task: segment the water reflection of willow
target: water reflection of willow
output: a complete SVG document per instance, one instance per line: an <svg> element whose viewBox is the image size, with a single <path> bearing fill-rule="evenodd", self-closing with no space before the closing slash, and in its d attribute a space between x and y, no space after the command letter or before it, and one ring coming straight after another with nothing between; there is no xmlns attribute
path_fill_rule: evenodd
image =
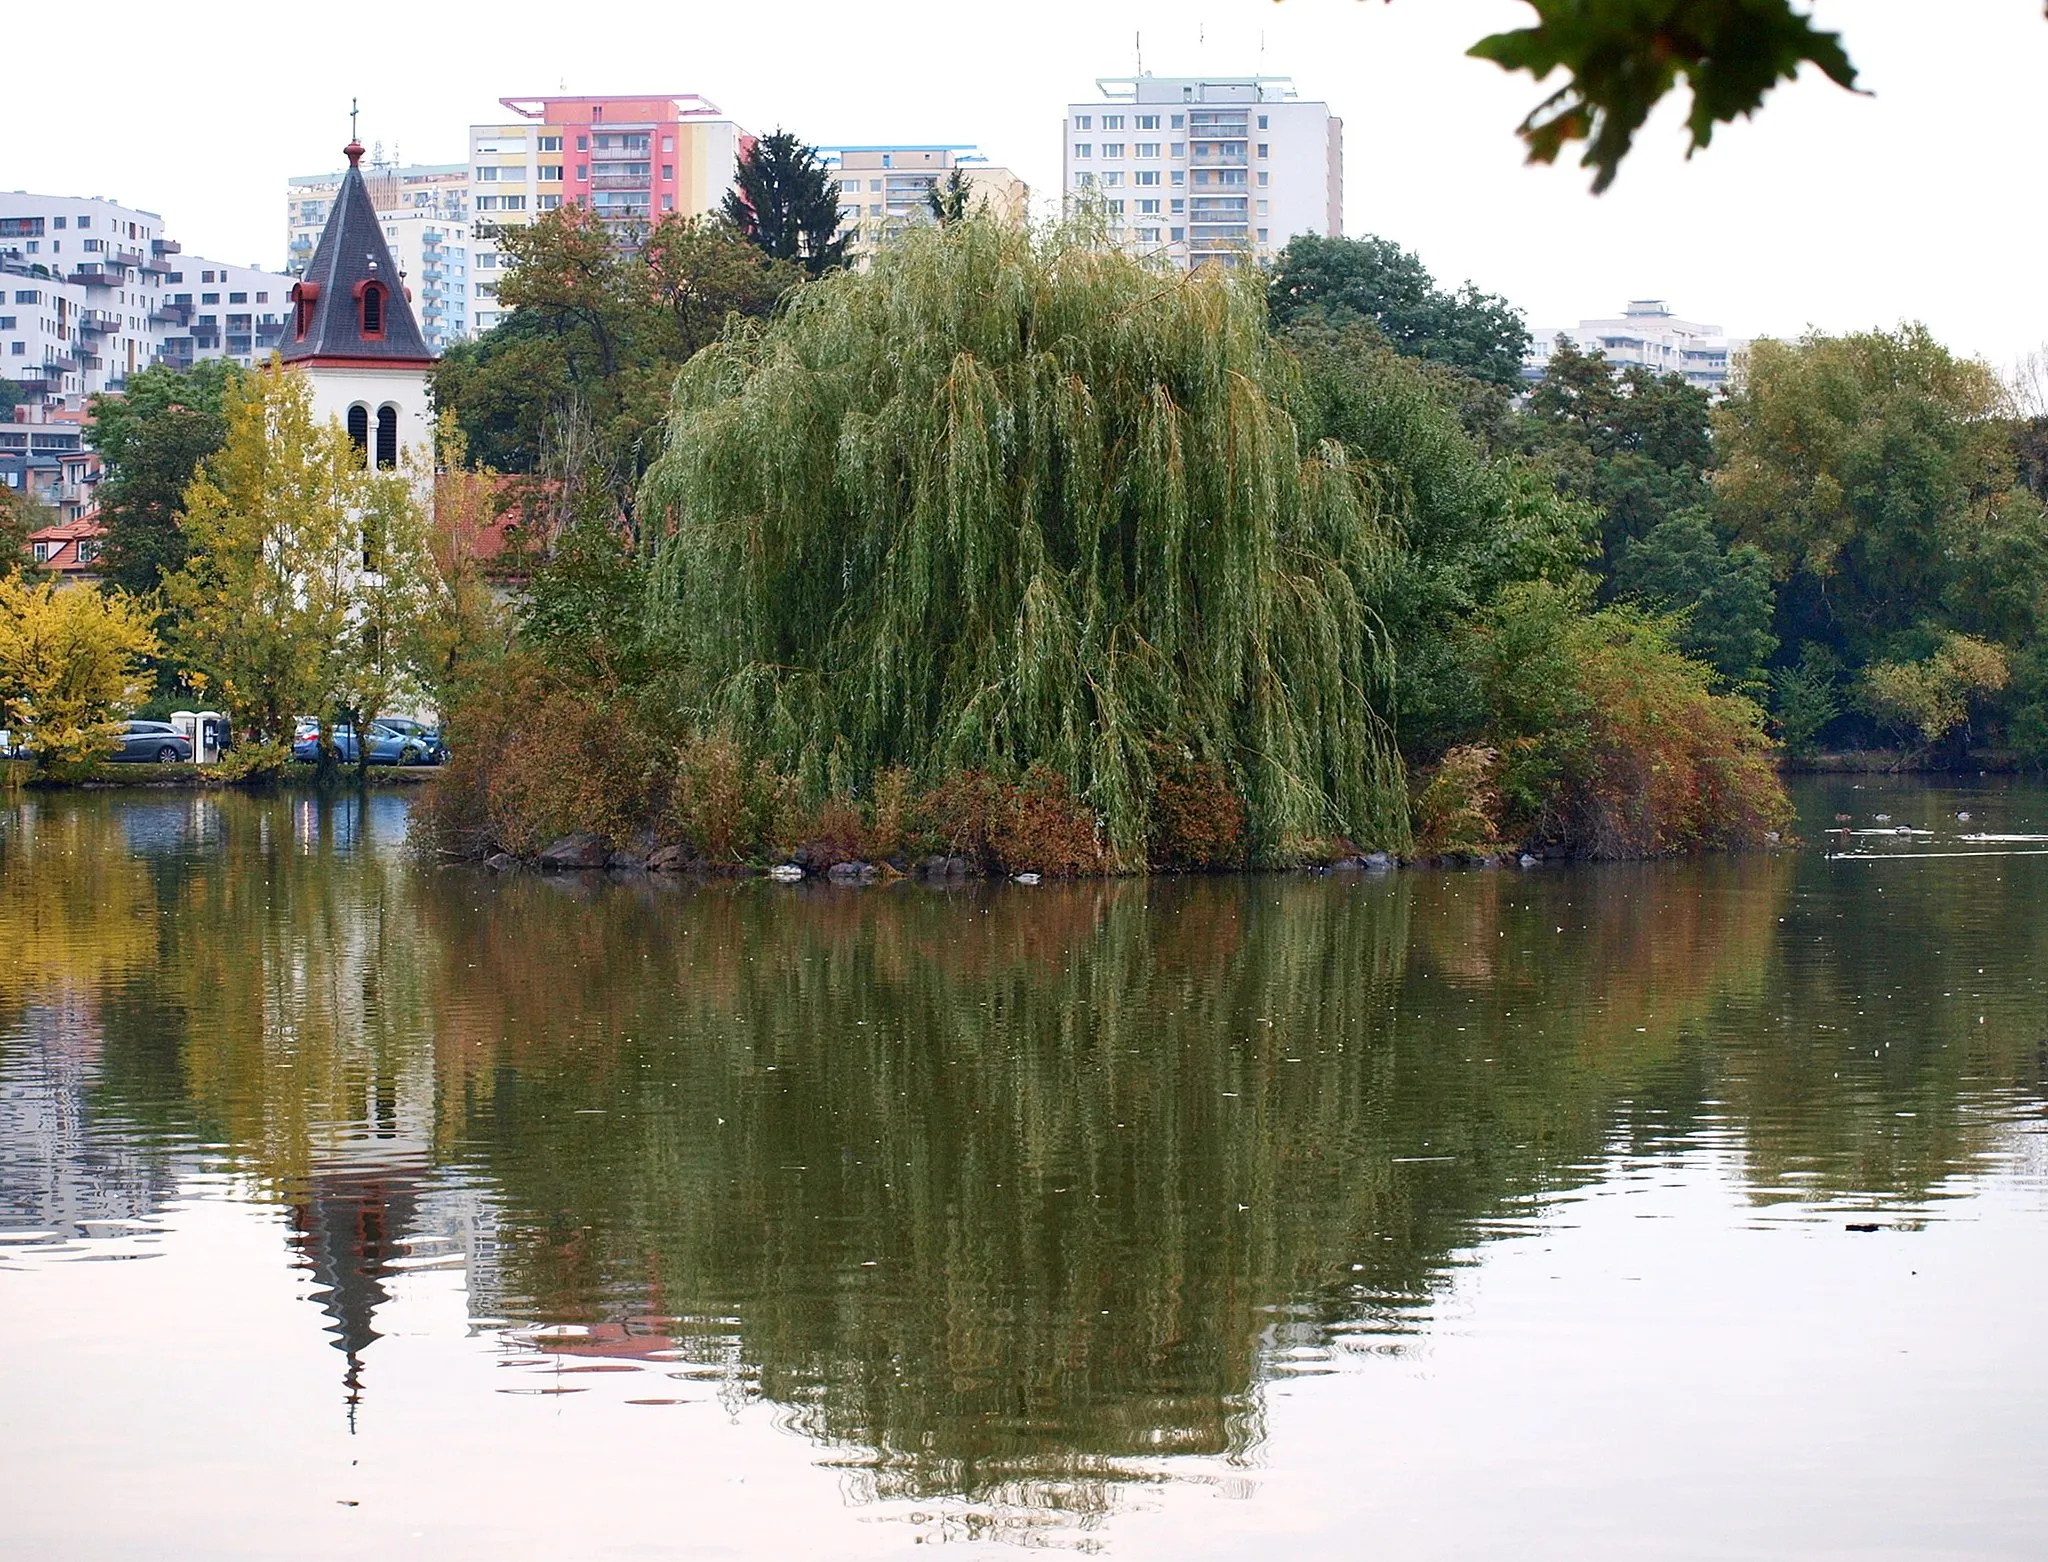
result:
<svg viewBox="0 0 2048 1562"><path fill-rule="evenodd" d="M972 1492L1013 1507L1048 1500L1068 1510L1122 1461L1172 1453L1238 1456L1257 1438L1257 1383L1329 1348L1334 1331L1392 1327L1441 1285L1447 1258L1488 1218L1600 1157L1620 1099L1671 1053L1680 1029L1762 969L1786 881L1781 868L1756 863L1659 895L1660 879L1616 874L1555 885L1488 874L1371 884L1282 880L1062 886L1034 892L781 895L756 888L601 896L567 915L557 888L533 883L429 898L450 972L462 971L443 1093L472 1104L471 1141L507 1200L509 1284L542 1314L599 1320L629 1306L685 1316L735 1316L762 1386L812 1436L873 1451L863 1467L878 1493Z"/></svg>
<svg viewBox="0 0 2048 1562"><path fill-rule="evenodd" d="M2042 881L1950 864L1876 894L1815 858L1514 873L860 891L492 880L367 849L360 805L181 798L149 803L23 800L0 824L0 1046L34 1004L94 1016L100 1040L88 1107L102 1128L203 1139L291 1202L342 1341L368 1342L395 1224L439 1186L483 1189L494 1252L471 1278L486 1309L599 1326L586 1350L676 1350L775 1400L872 1495L969 1494L976 1525L1098 1514L1157 1455L1243 1456L1261 1437L1261 1384L1411 1328L1475 1241L1623 1152L1706 1138L1743 1153L1754 1194L1919 1200L2000 1149L1998 1105L2041 1099Z"/></svg>

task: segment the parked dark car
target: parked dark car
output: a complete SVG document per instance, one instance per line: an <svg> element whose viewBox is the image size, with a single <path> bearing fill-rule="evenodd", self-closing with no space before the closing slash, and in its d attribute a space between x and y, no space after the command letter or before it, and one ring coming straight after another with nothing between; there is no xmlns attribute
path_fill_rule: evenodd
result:
<svg viewBox="0 0 2048 1562"><path fill-rule="evenodd" d="M130 720L122 723L118 747L107 757L113 761L170 763L192 760L192 741L165 721Z"/></svg>
<svg viewBox="0 0 2048 1562"><path fill-rule="evenodd" d="M428 746L421 740L376 722L367 729L368 763L374 765L410 765L427 763ZM357 736L349 724L339 724L329 730L331 741L341 764L356 764L358 757ZM309 733L303 733L294 740L292 751L294 760L311 763L318 760L318 728Z"/></svg>
<svg viewBox="0 0 2048 1562"><path fill-rule="evenodd" d="M375 724L417 739L426 745L426 764L444 764L450 755L438 729L411 718L397 717L383 717Z"/></svg>

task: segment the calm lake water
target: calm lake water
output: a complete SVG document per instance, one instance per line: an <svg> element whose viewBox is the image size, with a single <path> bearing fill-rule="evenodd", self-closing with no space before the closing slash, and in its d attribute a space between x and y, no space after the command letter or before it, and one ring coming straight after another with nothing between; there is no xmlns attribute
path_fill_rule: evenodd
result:
<svg viewBox="0 0 2048 1562"><path fill-rule="evenodd" d="M1801 792L1808 848L1769 859L1385 876L867 890L507 877L411 863L405 803L140 794L0 798L0 1553L27 1558L862 1558L941 1543L970 1558L1041 1546L1137 1558L2033 1558L2048 1546L2048 789L1841 779Z"/></svg>

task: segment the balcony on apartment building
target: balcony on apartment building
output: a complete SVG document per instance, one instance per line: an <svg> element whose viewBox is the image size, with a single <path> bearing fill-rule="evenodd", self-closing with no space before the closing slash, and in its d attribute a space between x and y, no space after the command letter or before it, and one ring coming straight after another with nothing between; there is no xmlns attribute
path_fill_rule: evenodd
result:
<svg viewBox="0 0 2048 1562"><path fill-rule="evenodd" d="M193 314L193 305L165 300L150 311L149 319L152 324L171 324L183 328L189 325Z"/></svg>
<svg viewBox="0 0 2048 1562"><path fill-rule="evenodd" d="M163 257L182 253L182 247L179 241L161 238L151 240L152 253L158 257Z"/></svg>

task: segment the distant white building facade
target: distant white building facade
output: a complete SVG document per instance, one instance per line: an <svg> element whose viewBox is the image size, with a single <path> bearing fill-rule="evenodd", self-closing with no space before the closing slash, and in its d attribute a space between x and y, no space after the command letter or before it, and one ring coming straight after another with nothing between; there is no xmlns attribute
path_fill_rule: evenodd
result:
<svg viewBox="0 0 2048 1562"><path fill-rule="evenodd" d="M1618 317L1581 320L1576 327L1534 328L1522 372L1525 383L1540 381L1561 339L1568 339L1582 352L1600 351L1609 363L1621 367L1640 366L1658 375L1677 374L1690 385L1713 392L1729 386L1734 357L1750 345L1747 339L1729 337L1722 326L1680 319L1663 300L1633 300Z"/></svg>
<svg viewBox="0 0 2048 1562"><path fill-rule="evenodd" d="M1324 102L1300 100L1290 79L1273 77L1140 77L1099 79L1099 101L1069 103L1063 128L1063 189L1070 208L1099 201L1123 247L1142 253L1164 255L1178 266L1235 265L1268 260L1297 234L1342 235L1343 125Z"/></svg>
<svg viewBox="0 0 2048 1562"><path fill-rule="evenodd" d="M165 237L160 215L101 199L16 193L0 192L0 375L12 383L17 400L44 408L78 407L95 392L121 390L129 377L157 361L185 367L201 359L227 357L251 365L276 344L292 279L283 275L182 254L179 244Z"/></svg>

